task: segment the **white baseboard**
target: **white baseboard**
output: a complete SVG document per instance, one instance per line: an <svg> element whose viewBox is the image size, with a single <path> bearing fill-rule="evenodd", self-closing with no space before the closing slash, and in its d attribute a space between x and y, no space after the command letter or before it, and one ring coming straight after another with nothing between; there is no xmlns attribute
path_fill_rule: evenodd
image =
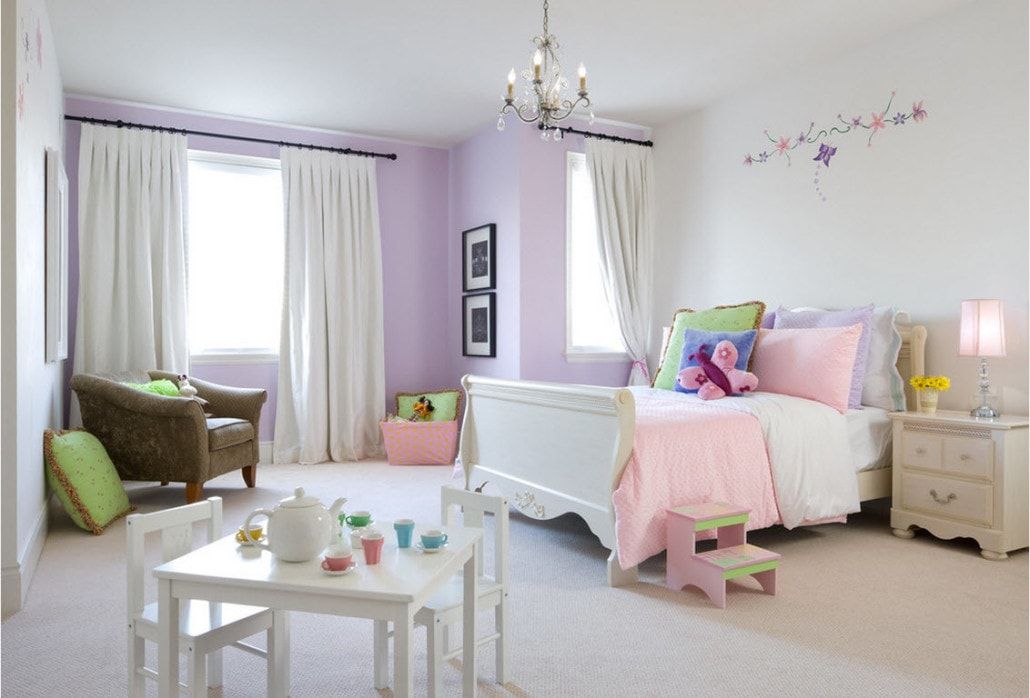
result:
<svg viewBox="0 0 1030 698"><path fill-rule="evenodd" d="M0 614L4 619L19 611L23 607L45 543L48 527L49 497L38 514L25 549L17 564L0 569L0 584L2 588L0 595Z"/></svg>
<svg viewBox="0 0 1030 698"><path fill-rule="evenodd" d="M272 449L273 441L261 441L259 444L259 464L272 464Z"/></svg>

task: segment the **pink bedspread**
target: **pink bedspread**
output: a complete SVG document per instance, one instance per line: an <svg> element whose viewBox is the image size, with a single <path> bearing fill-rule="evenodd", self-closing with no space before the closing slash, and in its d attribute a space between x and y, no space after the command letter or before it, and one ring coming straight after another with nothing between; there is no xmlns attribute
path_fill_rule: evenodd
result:
<svg viewBox="0 0 1030 698"><path fill-rule="evenodd" d="M627 569L666 549L665 512L667 508L709 501L725 501L751 508L748 530L768 527L780 521L766 445L759 421L752 415L721 408L715 403L651 400L638 397L636 403L636 428L633 452L613 497L616 519L617 548L621 565Z"/></svg>

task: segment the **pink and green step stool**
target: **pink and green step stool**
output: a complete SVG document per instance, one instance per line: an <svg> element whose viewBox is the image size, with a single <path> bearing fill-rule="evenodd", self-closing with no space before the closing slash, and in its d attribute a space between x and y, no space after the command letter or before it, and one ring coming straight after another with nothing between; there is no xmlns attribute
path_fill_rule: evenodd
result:
<svg viewBox="0 0 1030 698"><path fill-rule="evenodd" d="M749 517L749 509L722 502L713 502L667 509L667 587L678 591L690 584L699 588L720 608L726 607L726 582L735 578L751 575L759 582L766 593L776 595L776 574L781 555L747 543L745 526ZM703 553L696 553L696 533L717 528L717 548Z"/></svg>

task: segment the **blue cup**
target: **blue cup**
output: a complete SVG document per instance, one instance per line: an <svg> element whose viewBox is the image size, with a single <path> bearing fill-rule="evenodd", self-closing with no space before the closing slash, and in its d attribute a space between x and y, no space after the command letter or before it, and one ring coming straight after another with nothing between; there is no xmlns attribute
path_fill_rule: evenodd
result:
<svg viewBox="0 0 1030 698"><path fill-rule="evenodd" d="M447 543L448 537L446 533L435 529L427 531L420 536L423 547L429 549L436 549L441 547Z"/></svg>
<svg viewBox="0 0 1030 698"><path fill-rule="evenodd" d="M397 537L397 542L398 548L411 548L413 533L415 526L415 522L410 519L399 519L394 522L394 527Z"/></svg>

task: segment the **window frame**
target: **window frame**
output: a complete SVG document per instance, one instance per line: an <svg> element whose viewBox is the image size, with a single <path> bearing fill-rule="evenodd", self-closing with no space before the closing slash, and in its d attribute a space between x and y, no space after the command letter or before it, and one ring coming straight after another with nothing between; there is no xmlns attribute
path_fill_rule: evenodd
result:
<svg viewBox="0 0 1030 698"><path fill-rule="evenodd" d="M565 238L565 295L566 315L565 319L566 333L564 357L568 363L617 363L631 360L626 350L616 351L611 347L573 345L572 338L572 318L573 314L571 289L572 277L571 267L572 259L572 237L571 233L573 213L572 199L573 199L571 170L574 162L582 157L585 161L585 154L570 150L566 152L565 169L566 189L565 193L566 213Z"/></svg>
<svg viewBox="0 0 1030 698"><path fill-rule="evenodd" d="M245 364L256 365L279 364L279 351L269 352L262 349L232 348L215 348L195 354L190 348L190 365L238 365ZM189 148L187 152L187 172L189 162L194 161L270 169L282 172L281 159L275 158L237 154ZM186 210L188 223L189 179L187 175L186 194L187 205ZM187 271L187 298L189 295L189 276ZM187 236L187 246L189 241Z"/></svg>

